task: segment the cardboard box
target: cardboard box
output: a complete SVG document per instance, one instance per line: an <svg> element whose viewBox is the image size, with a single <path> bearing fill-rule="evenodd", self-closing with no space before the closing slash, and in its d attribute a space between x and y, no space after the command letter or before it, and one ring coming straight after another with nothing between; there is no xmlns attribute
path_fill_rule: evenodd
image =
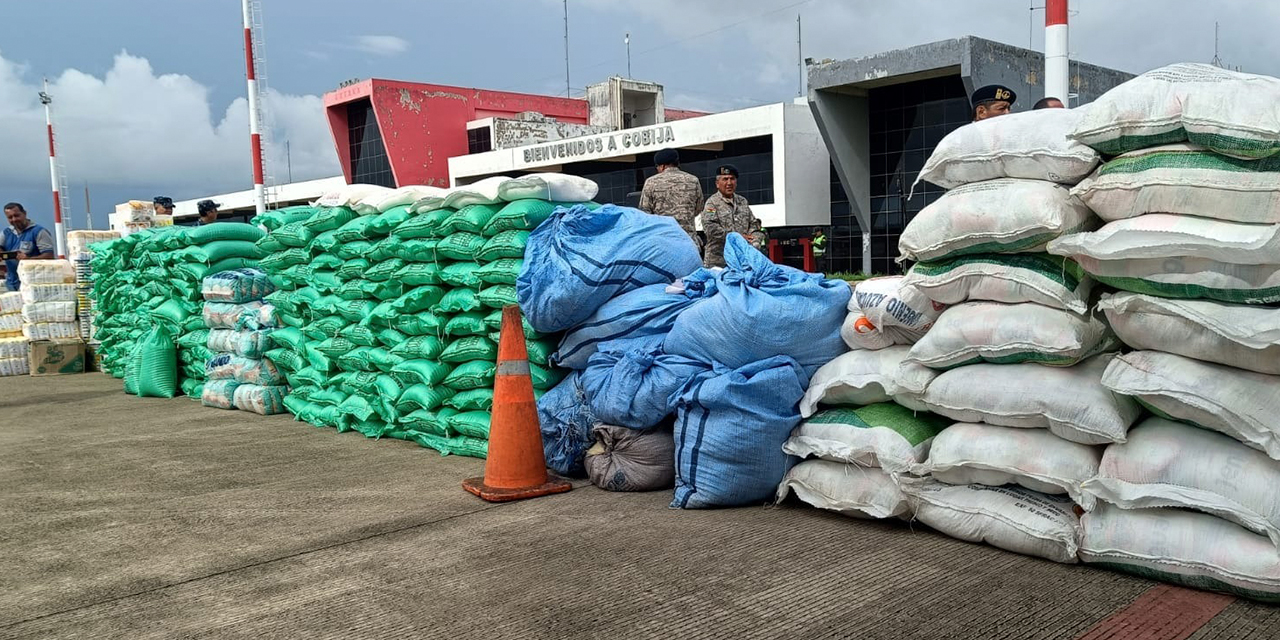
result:
<svg viewBox="0 0 1280 640"><path fill-rule="evenodd" d="M58 339L46 341L33 341L30 346L29 363L31 376L44 376L83 373L85 369L85 343L78 339Z"/></svg>

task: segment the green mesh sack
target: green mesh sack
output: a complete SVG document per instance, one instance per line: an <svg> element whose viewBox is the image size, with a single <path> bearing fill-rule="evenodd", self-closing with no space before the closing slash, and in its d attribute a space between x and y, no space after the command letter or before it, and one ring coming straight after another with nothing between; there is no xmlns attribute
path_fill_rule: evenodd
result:
<svg viewBox="0 0 1280 640"><path fill-rule="evenodd" d="M481 304L477 292L471 289L463 288L455 288L449 290L430 310L438 314L449 314L474 311L480 308Z"/></svg>
<svg viewBox="0 0 1280 640"><path fill-rule="evenodd" d="M128 352L124 370L124 389L127 394L134 395L138 395L138 377L141 351L143 346L143 339L138 339L133 345Z"/></svg>
<svg viewBox="0 0 1280 640"><path fill-rule="evenodd" d="M455 232L442 239L437 246L436 251L439 257L462 261L477 261L477 255L486 245L484 238L476 234L464 232Z"/></svg>
<svg viewBox="0 0 1280 640"><path fill-rule="evenodd" d="M336 306L337 313L350 322L359 322L372 315L376 306L373 302L365 300L347 300Z"/></svg>
<svg viewBox="0 0 1280 640"><path fill-rule="evenodd" d="M361 371L372 372L379 371L370 354L376 347L356 347L337 358L338 365L343 369L349 371Z"/></svg>
<svg viewBox="0 0 1280 640"><path fill-rule="evenodd" d="M452 370L448 365L433 360L419 359L401 361L390 369L390 374L403 384L409 386L416 384L425 384L431 386L439 385Z"/></svg>
<svg viewBox="0 0 1280 640"><path fill-rule="evenodd" d="M268 211L251 219L250 224L257 225L269 231L273 231L291 223L306 220L315 215L318 209L314 207L303 205L299 205Z"/></svg>
<svg viewBox="0 0 1280 640"><path fill-rule="evenodd" d="M313 253L327 254L332 255L335 249L341 244L336 237L336 231L326 231L315 236L313 240L308 244L307 248ZM335 256L332 256L340 261L342 259Z"/></svg>
<svg viewBox="0 0 1280 640"><path fill-rule="evenodd" d="M404 260L399 258L392 258L375 263L364 271L364 278L370 281L377 282L383 282L392 279L401 268L406 264ZM409 284L402 281L396 280L402 284Z"/></svg>
<svg viewBox="0 0 1280 640"><path fill-rule="evenodd" d="M544 339L540 340L526 339L526 346L529 363L544 367L548 366L551 355L555 353L558 348L559 340L555 339Z"/></svg>
<svg viewBox="0 0 1280 640"><path fill-rule="evenodd" d="M485 322L485 317L476 311L457 315L449 319L445 326L444 331L446 335L455 337L472 336L481 336L488 333L489 329Z"/></svg>
<svg viewBox="0 0 1280 640"><path fill-rule="evenodd" d="M393 354L387 349L383 347L371 347L368 355L376 368L380 371L388 373L397 365L405 361L403 357Z"/></svg>
<svg viewBox="0 0 1280 640"><path fill-rule="evenodd" d="M409 359L438 359L445 347L442 341L434 335L416 335L390 348L390 353Z"/></svg>
<svg viewBox="0 0 1280 640"><path fill-rule="evenodd" d="M294 415L296 420L305 420L302 415L311 413L314 406L292 393L284 398L284 403L285 407L288 412Z"/></svg>
<svg viewBox="0 0 1280 640"><path fill-rule="evenodd" d="M368 420L374 416L375 412L372 405L366 399L359 395L351 395L338 405L338 410L345 415L349 415L357 421L363 421Z"/></svg>
<svg viewBox="0 0 1280 640"><path fill-rule="evenodd" d="M310 280L304 284L310 284L314 289L322 294L331 294L341 285L341 281L337 278L336 273L332 271L315 269L312 273Z"/></svg>
<svg viewBox="0 0 1280 640"><path fill-rule="evenodd" d="M481 249L475 253L475 260L484 263L506 258L511 259L523 259L530 232L512 230L499 233L488 240Z"/></svg>
<svg viewBox="0 0 1280 640"><path fill-rule="evenodd" d="M338 411L336 406L321 406L307 422L318 427L335 427L342 431L345 426L344 417Z"/></svg>
<svg viewBox="0 0 1280 640"><path fill-rule="evenodd" d="M313 258L309 264L313 270L322 270L335 271L343 265L345 261L338 257L329 253L321 253Z"/></svg>
<svg viewBox="0 0 1280 640"><path fill-rule="evenodd" d="M425 238L423 239L410 239L402 241L396 249L394 256L406 260L407 262L434 263L439 259L436 250L440 240L433 238Z"/></svg>
<svg viewBox="0 0 1280 640"><path fill-rule="evenodd" d="M448 424L449 417L456 414L457 410L445 407L432 411L419 409L402 416L398 424L406 429L420 433L447 436L451 434Z"/></svg>
<svg viewBox="0 0 1280 640"><path fill-rule="evenodd" d="M440 224L430 214L413 216L407 219L395 228L391 230L390 235L403 240L435 237L437 233L436 227Z"/></svg>
<svg viewBox="0 0 1280 640"><path fill-rule="evenodd" d="M209 333L209 329L205 328L184 334L175 340L175 344L179 347L188 349L205 345L207 341Z"/></svg>
<svg viewBox="0 0 1280 640"><path fill-rule="evenodd" d="M256 226L233 222L215 222L195 227L182 227L178 233L185 238L187 244L196 245L203 245L212 243L216 241L239 241L255 243L266 235L264 231Z"/></svg>
<svg viewBox="0 0 1280 640"><path fill-rule="evenodd" d="M336 274L341 280L348 281L363 278L365 272L371 265L370 261L363 257L349 259L344 261L342 265L336 270Z"/></svg>
<svg viewBox="0 0 1280 640"><path fill-rule="evenodd" d="M437 451L442 455L459 455L484 459L487 455L488 441L464 436L444 437L432 434L416 432L409 432L408 437L415 442L424 447Z"/></svg>
<svg viewBox="0 0 1280 640"><path fill-rule="evenodd" d="M260 260L265 254L251 241L239 240L216 240L203 245L193 246L172 252L171 260L185 262L195 262L205 264L213 264L229 258L244 258Z"/></svg>
<svg viewBox="0 0 1280 640"><path fill-rule="evenodd" d="M444 322L437 316L429 312L420 312L415 314L406 314L393 316L387 322L387 326L410 336L437 336L443 333Z"/></svg>
<svg viewBox="0 0 1280 640"><path fill-rule="evenodd" d="M483 282L487 284L497 284L514 285L523 267L523 259L505 258L490 262L481 266L475 271L475 275Z"/></svg>
<svg viewBox="0 0 1280 640"><path fill-rule="evenodd" d="M457 391L482 388L492 388L494 380L495 366L494 362L473 361L462 364L453 369L442 382L443 385Z"/></svg>
<svg viewBox="0 0 1280 640"><path fill-rule="evenodd" d="M460 411L491 411L494 395L493 389L484 388L482 389L475 389L459 392L445 401L445 405Z"/></svg>
<svg viewBox="0 0 1280 640"><path fill-rule="evenodd" d="M305 358L291 349L285 348L269 349L264 355L267 359L271 361L279 368L289 372L295 372L307 366Z"/></svg>
<svg viewBox="0 0 1280 640"><path fill-rule="evenodd" d="M429 310L442 299L445 293L444 289L434 286L420 286L389 302L391 309L398 314L416 313Z"/></svg>
<svg viewBox="0 0 1280 640"><path fill-rule="evenodd" d="M567 372L564 369L543 367L530 363L530 373L534 390L547 390L552 388L564 378Z"/></svg>
<svg viewBox="0 0 1280 640"><path fill-rule="evenodd" d="M282 274L299 284L304 283L309 273L309 268L288 270L292 267L309 265L311 258L310 254L306 249L296 248L292 248L273 253L259 261L259 267L265 271L272 273Z"/></svg>
<svg viewBox="0 0 1280 640"><path fill-rule="evenodd" d="M199 399L203 396L204 383L199 380L192 378L188 378L183 380L180 386L182 393L192 399Z"/></svg>
<svg viewBox="0 0 1280 640"><path fill-rule="evenodd" d="M367 256L371 251L373 246L371 242L363 240L358 240L339 244L332 253L345 260Z"/></svg>
<svg viewBox="0 0 1280 640"><path fill-rule="evenodd" d="M503 206L499 204L473 204L461 208L449 215L440 225L440 235L447 235L461 231L479 235L494 216Z"/></svg>
<svg viewBox="0 0 1280 640"><path fill-rule="evenodd" d="M487 236L494 236L501 232L515 230L532 231L552 214L557 206L572 206L565 203L558 203L535 199L523 199L510 202L495 214L488 222L483 230L483 234Z"/></svg>
<svg viewBox="0 0 1280 640"><path fill-rule="evenodd" d="M451 363L461 363L476 360L484 360L493 362L497 355L498 345L484 336L466 336L453 341L446 347L439 357L442 362Z"/></svg>
<svg viewBox="0 0 1280 640"><path fill-rule="evenodd" d="M479 302L484 306L495 309L501 309L508 305L518 305L518 299L516 289L514 285L494 285L481 290L477 297Z"/></svg>
<svg viewBox="0 0 1280 640"><path fill-rule="evenodd" d="M437 409L447 399L456 392L448 387L420 384L415 384L406 389L396 403L397 410L403 415L419 409L428 411Z"/></svg>
<svg viewBox="0 0 1280 640"><path fill-rule="evenodd" d="M477 288L482 284L477 272L481 266L474 262L455 262L442 267L440 271L440 277L446 284L456 287Z"/></svg>
<svg viewBox="0 0 1280 640"><path fill-rule="evenodd" d="M316 391L310 394L309 401L320 405L336 407L340 405L346 400L348 396L337 389L330 388Z"/></svg>
<svg viewBox="0 0 1280 640"><path fill-rule="evenodd" d="M443 284L440 274L440 266L435 263L406 263L402 261L402 266L394 273L392 277L408 286L429 285L438 285Z"/></svg>
<svg viewBox="0 0 1280 640"><path fill-rule="evenodd" d="M268 339L273 343L281 347L288 348L296 353L303 354L308 341L306 337L301 330L291 327L287 327L271 332Z"/></svg>
<svg viewBox="0 0 1280 640"><path fill-rule="evenodd" d="M338 358L341 364L341 357L359 346L347 339L340 336L339 337L327 338L316 345L315 349L326 355L334 358Z"/></svg>
<svg viewBox="0 0 1280 640"><path fill-rule="evenodd" d="M304 354L311 366L318 371L327 374L334 372L336 368L336 362L331 358L315 349L313 345L308 344Z"/></svg>
<svg viewBox="0 0 1280 640"><path fill-rule="evenodd" d="M490 413L486 411L469 411L456 414L448 419L450 429L464 436L481 439L488 439L490 427Z"/></svg>
<svg viewBox="0 0 1280 640"><path fill-rule="evenodd" d="M322 209L307 220L307 226L316 234L338 229L358 216L355 212L345 207L332 207Z"/></svg>
<svg viewBox="0 0 1280 640"><path fill-rule="evenodd" d="M311 305L314 312L326 315L336 315L338 306L346 301L335 294L327 294L319 297L314 300Z"/></svg>
<svg viewBox="0 0 1280 640"><path fill-rule="evenodd" d="M154 309L150 310L147 314L153 321L165 323L176 329L182 327L188 318L194 315L188 311L181 302L175 299L169 299ZM203 325L203 317L201 316L201 325Z"/></svg>
<svg viewBox="0 0 1280 640"><path fill-rule="evenodd" d="M485 324L493 331L495 336L500 332L502 321L502 309L497 309L488 313L484 317ZM522 330L526 338L532 340L544 339L546 336L534 330L528 322L527 318L522 318Z"/></svg>
<svg viewBox="0 0 1280 640"><path fill-rule="evenodd" d="M254 243L264 254L268 254L289 248L273 235L266 235Z"/></svg>
<svg viewBox="0 0 1280 640"><path fill-rule="evenodd" d="M288 299L290 304L300 309L305 309L309 310L311 304L320 297L320 293L312 287L307 286L288 293ZM291 310L290 313L295 313Z"/></svg>
<svg viewBox="0 0 1280 640"><path fill-rule="evenodd" d="M389 328L383 328L377 332L377 340L378 344L390 350L408 340L410 337L397 330Z"/></svg>
<svg viewBox="0 0 1280 640"><path fill-rule="evenodd" d="M300 330L309 338L315 340L321 340L338 335L349 324L345 319L340 316L323 316L312 321Z"/></svg>
<svg viewBox="0 0 1280 640"><path fill-rule="evenodd" d="M363 346L372 347L378 344L376 331L366 325L358 323L354 323L342 328L338 334L358 346Z"/></svg>
<svg viewBox="0 0 1280 640"><path fill-rule="evenodd" d="M336 295L347 300L358 300L371 298L384 301L396 298L405 292L402 284L396 281L374 282L362 279L357 279L346 282L336 291Z"/></svg>
<svg viewBox="0 0 1280 640"><path fill-rule="evenodd" d="M176 349L169 330L162 325L157 325L138 342L136 348L136 364L137 396L145 397L173 398L179 390L177 379L177 364Z"/></svg>
<svg viewBox="0 0 1280 640"><path fill-rule="evenodd" d="M309 284L316 284L313 277L314 271L309 264L297 264L286 267L279 271L279 275L283 277L288 286L283 288L292 288L296 289ZM275 267L271 267L267 270L275 269Z"/></svg>
<svg viewBox="0 0 1280 640"><path fill-rule="evenodd" d="M301 221L286 225L275 231L269 236L287 247L305 248L317 235L315 231L308 227Z"/></svg>
<svg viewBox="0 0 1280 640"><path fill-rule="evenodd" d="M304 383L318 387L323 387L328 384L329 378L326 374L312 367L308 366L295 371L294 377L304 382Z"/></svg>
<svg viewBox="0 0 1280 640"><path fill-rule="evenodd" d="M378 237L386 236L393 230L408 220L412 217L408 210L408 206L403 205L391 208L373 217L370 230Z"/></svg>
<svg viewBox="0 0 1280 640"><path fill-rule="evenodd" d="M396 400L402 395L404 387L392 374L378 374L374 382L373 387L374 396L371 402L377 415L383 420L390 423L399 422L400 413L395 407Z"/></svg>
<svg viewBox="0 0 1280 640"><path fill-rule="evenodd" d="M329 381L329 386L335 387L348 394L354 394L365 393L372 389L380 373L359 371L344 371L333 376Z"/></svg>
<svg viewBox="0 0 1280 640"><path fill-rule="evenodd" d="M347 243L364 240L372 240L381 236L373 227L376 220L376 216L362 216L346 223L335 232L335 236L341 243Z"/></svg>
<svg viewBox="0 0 1280 640"><path fill-rule="evenodd" d="M367 257L373 262L381 262L396 257L401 247L402 241L394 237L380 238L373 244Z"/></svg>
<svg viewBox="0 0 1280 640"><path fill-rule="evenodd" d="M385 435L389 436L391 432L395 429L395 425L387 422L376 418L368 420L354 422L350 424L350 429L369 438L378 439Z"/></svg>
<svg viewBox="0 0 1280 640"><path fill-rule="evenodd" d="M266 295L262 300L273 305L278 311L296 315L300 312L297 305L289 299L293 291L278 290Z"/></svg>

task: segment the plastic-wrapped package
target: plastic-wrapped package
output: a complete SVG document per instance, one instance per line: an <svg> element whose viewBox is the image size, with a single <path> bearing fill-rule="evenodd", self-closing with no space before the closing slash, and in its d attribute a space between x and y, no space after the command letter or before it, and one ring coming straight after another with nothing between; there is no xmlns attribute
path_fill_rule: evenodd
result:
<svg viewBox="0 0 1280 640"><path fill-rule="evenodd" d="M22 333L25 338L32 341L79 338L79 325L74 322L56 322L54 323L31 323L22 325Z"/></svg>

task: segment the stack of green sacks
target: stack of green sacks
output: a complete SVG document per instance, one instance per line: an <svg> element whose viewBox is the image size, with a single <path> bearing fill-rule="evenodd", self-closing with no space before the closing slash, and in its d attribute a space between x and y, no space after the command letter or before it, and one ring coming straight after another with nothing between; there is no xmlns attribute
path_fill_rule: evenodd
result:
<svg viewBox="0 0 1280 640"><path fill-rule="evenodd" d="M205 346L204 320L201 314L201 281L206 275L228 270L255 266L262 252L254 243L265 235L258 227L235 223L216 223L199 227L166 227L136 232L122 238L92 245L94 280L91 295L100 310L96 318L104 371L118 378L126 378L126 391L133 393L126 374L136 342L156 326L163 326L177 348L178 383L182 393L199 399L205 375L205 363L212 354Z"/></svg>

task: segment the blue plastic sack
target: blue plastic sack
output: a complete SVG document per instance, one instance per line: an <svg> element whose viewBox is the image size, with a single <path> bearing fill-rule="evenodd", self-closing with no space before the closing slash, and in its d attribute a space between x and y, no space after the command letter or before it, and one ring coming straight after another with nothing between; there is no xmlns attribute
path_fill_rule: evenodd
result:
<svg viewBox="0 0 1280 640"><path fill-rule="evenodd" d="M791 356L810 374L848 349L839 334L852 290L844 281L824 279L820 274L811 274L771 262L740 235L729 233L724 254L728 267L716 276L715 295L680 314L666 339L665 346L667 352L733 368L775 356Z"/></svg>
<svg viewBox="0 0 1280 640"><path fill-rule="evenodd" d="M672 508L698 508L762 504L771 500L778 485L796 459L783 453L782 445L801 418L798 406L808 384L808 378L801 367L791 358L780 356L752 363L734 370L717 369L714 377L689 384L679 398L675 433L677 482Z"/></svg>
<svg viewBox="0 0 1280 640"><path fill-rule="evenodd" d="M673 218L647 214L636 209L605 205L593 211L583 204L567 208L560 207L529 236L522 268L516 283L518 302L531 326L539 332L550 333L567 330L583 322L609 300L629 291L651 284L668 284L700 267L701 261L697 248Z"/></svg>
<svg viewBox="0 0 1280 640"><path fill-rule="evenodd" d="M608 301L586 320L565 334L556 353L552 357L552 362L558 366L574 369L585 369L589 359L602 342L658 335L663 336L670 331L680 313L694 304L702 297L700 289L688 292L662 283L643 287L623 294Z"/></svg>
<svg viewBox="0 0 1280 640"><path fill-rule="evenodd" d="M687 357L663 353L660 340L648 336L635 339L603 343L590 358L588 367L581 373L581 384L592 412L601 423L641 430L656 426L667 416L674 413L680 391L697 377L710 377L711 367Z"/></svg>
<svg viewBox="0 0 1280 640"><path fill-rule="evenodd" d="M546 392L537 400L537 409L547 466L561 475L572 477L586 477L584 459L586 450L594 443L592 428L598 421L589 409L580 381L580 372L573 372L554 387Z"/></svg>

